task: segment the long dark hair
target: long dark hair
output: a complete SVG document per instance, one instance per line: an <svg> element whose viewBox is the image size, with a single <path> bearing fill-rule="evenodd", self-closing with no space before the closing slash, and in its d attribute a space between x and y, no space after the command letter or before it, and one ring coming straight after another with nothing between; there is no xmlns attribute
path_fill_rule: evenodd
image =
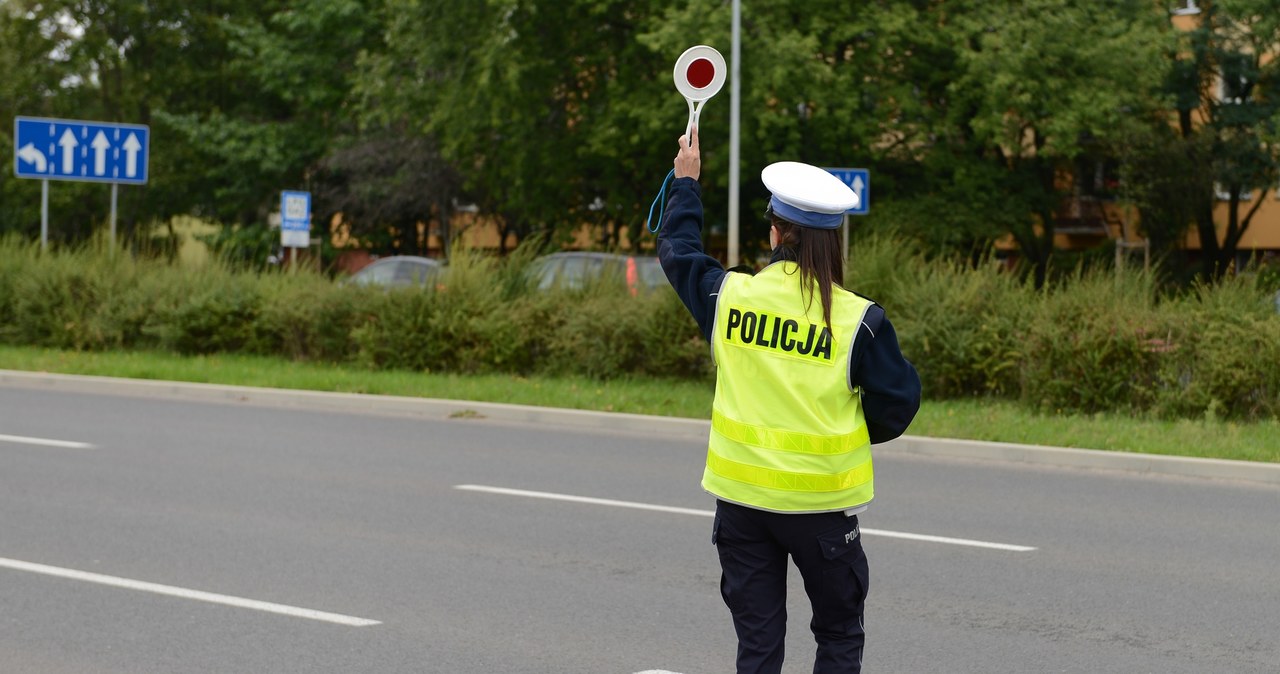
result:
<svg viewBox="0 0 1280 674"><path fill-rule="evenodd" d="M831 329L832 286L842 284L844 276L842 246L839 230L808 228L797 225L770 213L771 224L777 228L779 237L778 246L784 259L792 261L798 265L801 281L802 298L806 295L805 304L806 313L812 305L816 286L823 310L823 316L827 329Z"/></svg>

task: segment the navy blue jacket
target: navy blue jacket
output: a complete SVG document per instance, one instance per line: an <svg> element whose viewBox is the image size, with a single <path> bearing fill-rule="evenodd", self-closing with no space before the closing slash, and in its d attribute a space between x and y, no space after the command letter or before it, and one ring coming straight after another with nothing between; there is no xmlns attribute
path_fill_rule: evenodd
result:
<svg viewBox="0 0 1280 674"><path fill-rule="evenodd" d="M862 404L872 444L895 439L906 430L919 408L921 389L919 377L914 367L902 355L894 329L880 306L873 304L865 316L862 329L866 332L855 341L850 360L850 382L862 388ZM709 343L716 310L717 293L726 271L718 260L706 254L703 248L701 231L703 215L699 184L693 178L679 178L672 183L670 196L658 238L658 256L667 278L698 324ZM780 259L779 251L775 251L774 261Z"/></svg>

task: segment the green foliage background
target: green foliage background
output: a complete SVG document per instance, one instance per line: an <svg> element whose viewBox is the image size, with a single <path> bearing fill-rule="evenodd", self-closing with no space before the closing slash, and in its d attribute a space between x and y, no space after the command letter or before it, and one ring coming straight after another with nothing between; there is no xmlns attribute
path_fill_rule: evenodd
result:
<svg viewBox="0 0 1280 674"><path fill-rule="evenodd" d="M120 212L125 237L144 241L176 215L194 215L236 228L264 228L283 188L312 190L316 224L342 217L356 239L377 252L422 252L426 240L411 234L420 221L448 232L456 204L473 204L505 233L553 242L585 223L599 226L603 248L638 242L647 207L673 157L687 111L669 78L675 57L691 44L710 44L729 54L731 3L720 0L306 0L116 1L108 0L0 0L0 113L151 124L153 132L152 183L122 190ZM1099 175L1123 184L1104 198L1126 200L1141 211L1143 228L1171 265L1199 265L1202 278L1216 281L1229 271L1254 210L1280 180L1280 58L1280 0L1206 0L1194 24L1175 27L1170 2L1059 0L762 0L743 3L741 84L741 212L761 213L766 196L758 170L778 159L872 169L875 207L867 226L901 232L938 254L988 251L994 239L1011 232L1040 284L1051 269L1056 212L1063 199L1096 192ZM709 101L703 118L703 175L710 232L723 232L727 208L729 106L727 92ZM65 182L51 192L54 242L83 242L105 223L108 197L101 186ZM0 172L0 232L37 234L39 184ZM1199 262L1177 256L1175 243L1194 225L1206 244ZM746 216L742 225L745 251L767 234L763 221ZM1228 228L1217 236L1213 230L1215 194L1228 194ZM9 124L0 124L0 155L13 150Z"/></svg>

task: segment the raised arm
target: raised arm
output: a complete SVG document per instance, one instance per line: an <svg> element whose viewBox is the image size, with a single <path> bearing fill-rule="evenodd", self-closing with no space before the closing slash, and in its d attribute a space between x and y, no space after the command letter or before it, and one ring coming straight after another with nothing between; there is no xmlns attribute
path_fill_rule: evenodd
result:
<svg viewBox="0 0 1280 674"><path fill-rule="evenodd" d="M679 140L680 150L674 161L675 176L658 239L658 258L669 281L698 324L705 338L709 341L715 313L716 295L726 272L718 260L706 254L702 242L703 212L698 178L700 174L700 154L697 131L694 126L691 139L683 136Z"/></svg>

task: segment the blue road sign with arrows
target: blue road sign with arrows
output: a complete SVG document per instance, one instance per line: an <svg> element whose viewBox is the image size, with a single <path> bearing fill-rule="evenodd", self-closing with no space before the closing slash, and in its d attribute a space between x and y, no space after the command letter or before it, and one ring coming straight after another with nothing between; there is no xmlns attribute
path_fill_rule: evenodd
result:
<svg viewBox="0 0 1280 674"><path fill-rule="evenodd" d="M15 175L20 178L138 184L147 183L149 159L149 127L141 125L28 117L15 117L14 154Z"/></svg>
<svg viewBox="0 0 1280 674"><path fill-rule="evenodd" d="M858 205L845 212L851 215L865 215L869 212L870 200L870 183L869 170L856 168L824 168L830 173L852 188L858 197Z"/></svg>

